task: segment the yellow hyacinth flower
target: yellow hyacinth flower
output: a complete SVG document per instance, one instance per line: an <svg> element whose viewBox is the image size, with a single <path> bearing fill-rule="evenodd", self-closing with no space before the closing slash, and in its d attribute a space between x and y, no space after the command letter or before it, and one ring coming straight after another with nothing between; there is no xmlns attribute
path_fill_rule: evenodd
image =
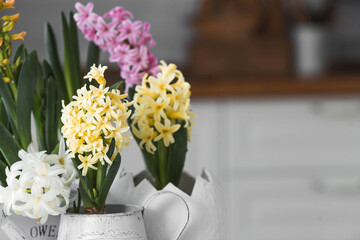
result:
<svg viewBox="0 0 360 240"><path fill-rule="evenodd" d="M96 158L95 158L91 155L86 156L80 155L79 156L79 160L82 162L81 165L78 166L78 169L82 169L82 175L85 176L87 174L88 168L92 168L92 169L96 170L98 169L94 166L93 165L97 163Z"/></svg>
<svg viewBox="0 0 360 240"><path fill-rule="evenodd" d="M182 122L184 127L188 129L188 138L190 139L190 133L195 115L190 109L190 84L186 82L181 72L177 69L176 65L172 64L167 65L163 60L158 68L162 71L156 77L145 75L141 85L137 86L135 90L133 108L134 106L134 112L131 118L132 122L131 128L135 136L140 139L140 147L148 152L152 154L156 151L155 141L163 141L165 146L168 146L175 141L173 134L180 129Z"/></svg>
<svg viewBox="0 0 360 240"><path fill-rule="evenodd" d="M152 141L156 136L156 133L155 133L153 128L148 125L144 124L139 127L139 131L137 128L133 128L134 134L137 138L141 139L139 145L141 149L144 149L144 144L145 146L146 151L153 154L156 149L156 148Z"/></svg>
<svg viewBox="0 0 360 240"><path fill-rule="evenodd" d="M101 64L97 68L94 63L92 67L91 65L91 68L89 72L84 78L85 79L89 79L90 83L92 79L95 79L99 84L104 85L106 84L106 81L104 77L104 71L109 67L105 66L102 67Z"/></svg>
<svg viewBox="0 0 360 240"><path fill-rule="evenodd" d="M173 133L180 129L180 124L171 125L171 124L170 120L165 120L165 123L163 124L159 122L156 122L155 124L156 130L160 133L154 140L154 141L158 141L162 139L163 139L164 143L164 144L166 147L170 145L170 143L174 143Z"/></svg>
<svg viewBox="0 0 360 240"><path fill-rule="evenodd" d="M91 85L89 91L85 85L77 91L77 95L73 96L74 100L65 106L63 105L61 120L63 124L61 131L66 141L69 153L73 156L79 155L81 163L77 168L82 169L82 175L86 175L89 168L95 169L94 165L98 163L104 164L106 163L111 164L113 159L110 159L107 154L112 139L115 139L115 147L117 152L121 151L123 147L128 145L130 137L124 135L123 133L129 129L127 122L131 112L128 108L131 104L125 99L127 95L121 94L119 90L111 90L111 93L108 87L104 89L104 85L100 84L99 88ZM106 66L102 67L100 65L97 69L94 65L91 71L86 75L90 78L98 79L103 76ZM106 83L105 78L102 82Z"/></svg>

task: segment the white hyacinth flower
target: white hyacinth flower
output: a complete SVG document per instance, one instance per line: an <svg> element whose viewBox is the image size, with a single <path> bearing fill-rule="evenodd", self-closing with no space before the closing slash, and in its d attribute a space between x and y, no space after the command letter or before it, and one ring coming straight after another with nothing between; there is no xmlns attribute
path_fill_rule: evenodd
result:
<svg viewBox="0 0 360 240"><path fill-rule="evenodd" d="M70 186L73 181L77 178L78 178L77 172L71 159L65 148L65 143L64 138L61 137L59 144L59 149L58 154L54 154L46 155L44 159L44 161L50 164L60 165L64 167L66 171L67 172L61 176L66 180L66 184Z"/></svg>
<svg viewBox="0 0 360 240"><path fill-rule="evenodd" d="M34 152L30 153L20 150L19 155L21 160L13 164L10 168L6 168L6 175L7 187L0 187L0 203L4 203L4 211L8 216L13 213L35 219L40 219L39 224L45 223L49 215L57 215L65 213L69 205L69 201L71 191L70 186L76 175L72 172L68 173L65 164L59 164L53 161L55 156L46 154L45 152ZM57 158L66 157L65 155L62 155ZM65 151L60 147L60 152Z"/></svg>

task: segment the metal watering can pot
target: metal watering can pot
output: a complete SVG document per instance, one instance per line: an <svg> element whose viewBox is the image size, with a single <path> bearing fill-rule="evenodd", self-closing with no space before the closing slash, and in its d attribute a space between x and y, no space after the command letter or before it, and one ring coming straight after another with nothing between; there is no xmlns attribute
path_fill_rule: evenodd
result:
<svg viewBox="0 0 360 240"><path fill-rule="evenodd" d="M0 240L56 240L57 238L58 228L60 220L60 216L50 216L45 224L41 225L37 223L37 220L14 214L8 217L2 210L3 206L4 205L0 204Z"/></svg>
<svg viewBox="0 0 360 240"><path fill-rule="evenodd" d="M67 213L61 216L58 240L121 240L125 239L138 240L148 240L144 224L144 220L154 221L152 211L155 208L162 208L161 203L161 199L166 195L171 195L175 201L180 201L183 203L187 220L182 225L179 229L174 231L174 238L169 240L176 240L180 237L188 222L189 218L189 212L187 204L181 197L174 193L165 191L159 193L153 194L147 201L144 207L135 205L107 205L107 214L81 214Z"/></svg>

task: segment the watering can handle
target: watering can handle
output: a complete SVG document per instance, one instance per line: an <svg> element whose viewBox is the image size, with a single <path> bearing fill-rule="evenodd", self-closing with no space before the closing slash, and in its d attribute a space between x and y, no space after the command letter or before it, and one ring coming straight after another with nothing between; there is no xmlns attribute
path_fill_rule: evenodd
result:
<svg viewBox="0 0 360 240"><path fill-rule="evenodd" d="M178 240L184 231L189 222L190 218L190 212L189 207L185 200L179 195L173 192L169 191L159 191L161 192L157 192L149 197L145 202L144 207L145 211L150 203L155 199L160 196L166 194L170 194L175 196L179 198L184 204L187 210L187 219L185 224L183 228L180 232L176 239L173 240Z"/></svg>

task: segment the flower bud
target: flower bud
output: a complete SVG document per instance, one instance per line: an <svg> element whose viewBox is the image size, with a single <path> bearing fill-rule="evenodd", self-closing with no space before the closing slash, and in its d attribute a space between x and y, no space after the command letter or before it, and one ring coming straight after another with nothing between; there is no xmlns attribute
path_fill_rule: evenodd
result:
<svg viewBox="0 0 360 240"><path fill-rule="evenodd" d="M14 8L14 6L13 6L15 2L15 0L7 0L4 2L1 0L0 3L0 9L5 9Z"/></svg>
<svg viewBox="0 0 360 240"><path fill-rule="evenodd" d="M26 32L20 32L22 33L14 34L10 35L10 39L13 40L24 40L25 35L26 37Z"/></svg>
<svg viewBox="0 0 360 240"><path fill-rule="evenodd" d="M16 22L19 18L19 13L16 14L8 16L10 15L7 15L0 18L4 21L14 21Z"/></svg>

